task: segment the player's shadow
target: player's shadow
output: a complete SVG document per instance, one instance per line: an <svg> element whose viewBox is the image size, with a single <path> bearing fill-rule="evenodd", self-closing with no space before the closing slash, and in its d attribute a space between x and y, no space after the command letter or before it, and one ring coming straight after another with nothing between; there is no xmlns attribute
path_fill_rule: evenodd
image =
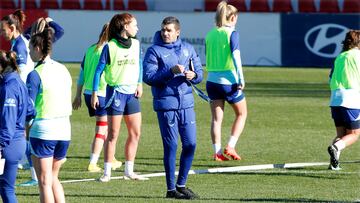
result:
<svg viewBox="0 0 360 203"><path fill-rule="evenodd" d="M212 200L221 201L226 201L245 202L296 202L315 203L354 203L354 201L343 201L325 200L312 199L302 198L238 198L240 199L234 198L201 198L201 200L208 201Z"/></svg>

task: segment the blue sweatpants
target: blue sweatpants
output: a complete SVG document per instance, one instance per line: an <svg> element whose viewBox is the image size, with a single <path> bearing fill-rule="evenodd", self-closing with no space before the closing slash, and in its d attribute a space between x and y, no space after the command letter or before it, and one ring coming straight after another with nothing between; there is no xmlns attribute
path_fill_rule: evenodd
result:
<svg viewBox="0 0 360 203"><path fill-rule="evenodd" d="M8 146L3 149L2 154L3 158L5 158L5 165L4 172L0 177L0 191L1 197L4 203L16 203L17 201L15 193L15 184L17 173L18 168L17 167L18 163L21 159L24 153L25 153L26 145L25 137L23 136L22 136L15 139L11 140Z"/></svg>
<svg viewBox="0 0 360 203"><path fill-rule="evenodd" d="M190 108L173 111L162 111L157 112L158 120L163 143L164 153L163 161L165 169L167 186L167 190L174 190L176 185L175 184L176 155L178 141L178 136L179 134L182 144L182 150L180 160L179 172L178 177L176 184L180 186L185 186L190 168L191 168L196 146L196 130L195 113L193 108Z"/></svg>

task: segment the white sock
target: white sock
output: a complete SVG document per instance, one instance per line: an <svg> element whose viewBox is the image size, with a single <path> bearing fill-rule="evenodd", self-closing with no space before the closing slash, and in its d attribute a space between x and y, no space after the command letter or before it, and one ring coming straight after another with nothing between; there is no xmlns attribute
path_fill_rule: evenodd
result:
<svg viewBox="0 0 360 203"><path fill-rule="evenodd" d="M336 159L339 160L341 152L342 151L337 150L339 151L336 151L336 155L335 153L336 156Z"/></svg>
<svg viewBox="0 0 360 203"><path fill-rule="evenodd" d="M124 170L125 175L130 175L134 173L134 162L132 161L125 161L125 172Z"/></svg>
<svg viewBox="0 0 360 203"><path fill-rule="evenodd" d="M213 144L213 147L215 154L221 154L222 153L221 150L221 144Z"/></svg>
<svg viewBox="0 0 360 203"><path fill-rule="evenodd" d="M228 142L228 146L232 148L235 148L236 144L238 140L238 138L232 135L231 135Z"/></svg>
<svg viewBox="0 0 360 203"><path fill-rule="evenodd" d="M93 152L90 156L90 164L97 164L99 158L99 154L95 154Z"/></svg>
<svg viewBox="0 0 360 203"><path fill-rule="evenodd" d="M176 187L185 188L185 185L180 185L176 184Z"/></svg>
<svg viewBox="0 0 360 203"><path fill-rule="evenodd" d="M35 167L30 167L31 177L32 179L38 181L38 180L35 169L33 168Z"/></svg>
<svg viewBox="0 0 360 203"><path fill-rule="evenodd" d="M346 146L346 143L342 140L340 140L335 143L333 144L337 147L338 151L339 151L343 150Z"/></svg>
<svg viewBox="0 0 360 203"><path fill-rule="evenodd" d="M109 176L111 176L111 167L112 163L110 162L105 162L104 165L104 175Z"/></svg>

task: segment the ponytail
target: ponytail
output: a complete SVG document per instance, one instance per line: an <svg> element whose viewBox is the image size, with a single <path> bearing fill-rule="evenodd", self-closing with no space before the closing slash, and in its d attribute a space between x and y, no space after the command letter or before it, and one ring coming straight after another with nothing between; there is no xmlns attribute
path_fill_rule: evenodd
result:
<svg viewBox="0 0 360 203"><path fill-rule="evenodd" d="M39 47L43 56L41 56L43 57L39 60L42 61L49 55L50 55L52 48L52 40L53 36L52 31L48 24L46 24L43 30L44 31L33 35L30 40L30 44L32 44L34 48L35 47Z"/></svg>
<svg viewBox="0 0 360 203"><path fill-rule="evenodd" d="M3 18L0 20L5 22L9 25L15 25L16 29L21 33L23 32L23 27L26 17L23 11L19 9L17 10L15 10L14 13L3 17Z"/></svg>
<svg viewBox="0 0 360 203"><path fill-rule="evenodd" d="M31 36L44 31L46 25L48 24L45 18L42 17L40 18L35 22L33 24L31 28L31 34L30 34Z"/></svg>
<svg viewBox="0 0 360 203"><path fill-rule="evenodd" d="M104 43L108 41L109 31L109 23L108 23L104 24L104 25L100 34L99 37L96 47L96 50L100 48Z"/></svg>
<svg viewBox="0 0 360 203"><path fill-rule="evenodd" d="M237 15L238 11L235 7L229 4L225 1L222 1L218 4L215 17L216 26L219 27L221 27L225 25L230 19L231 16L236 15Z"/></svg>

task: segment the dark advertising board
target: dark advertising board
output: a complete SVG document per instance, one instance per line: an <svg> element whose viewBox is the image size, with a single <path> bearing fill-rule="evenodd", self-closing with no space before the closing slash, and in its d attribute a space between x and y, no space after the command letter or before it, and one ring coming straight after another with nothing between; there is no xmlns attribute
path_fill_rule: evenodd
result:
<svg viewBox="0 0 360 203"><path fill-rule="evenodd" d="M360 29L360 14L281 14L281 58L283 66L296 67L332 67L334 59L341 51L342 47L341 43L345 36L346 32L350 29Z"/></svg>

